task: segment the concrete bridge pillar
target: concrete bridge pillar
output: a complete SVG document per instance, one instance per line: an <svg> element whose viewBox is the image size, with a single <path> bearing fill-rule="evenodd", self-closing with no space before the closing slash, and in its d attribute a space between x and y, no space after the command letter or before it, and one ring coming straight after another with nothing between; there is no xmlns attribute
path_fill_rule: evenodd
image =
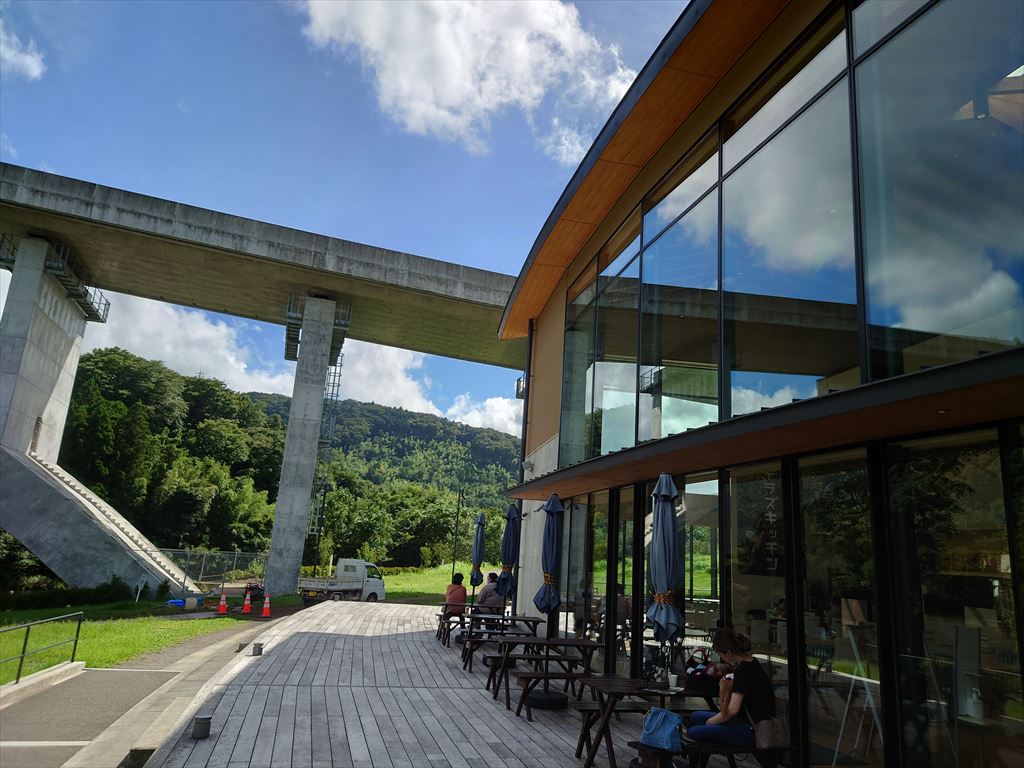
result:
<svg viewBox="0 0 1024 768"><path fill-rule="evenodd" d="M21 453L32 450L45 461L56 463L79 359L86 320L82 310L67 294L59 281L46 271L46 258L50 243L40 238L22 238L18 246L12 278L0 324L0 445Z"/></svg>
<svg viewBox="0 0 1024 768"><path fill-rule="evenodd" d="M305 302L292 398L290 408L271 546L265 573L266 590L272 594L293 594L296 590L308 520L311 493L316 466L327 371L330 363L336 304L333 300L308 297Z"/></svg>

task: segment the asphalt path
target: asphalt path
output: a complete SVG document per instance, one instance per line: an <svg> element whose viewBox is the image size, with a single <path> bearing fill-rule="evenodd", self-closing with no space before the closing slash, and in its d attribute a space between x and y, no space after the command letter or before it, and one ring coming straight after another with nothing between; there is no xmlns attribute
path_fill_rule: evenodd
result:
<svg viewBox="0 0 1024 768"><path fill-rule="evenodd" d="M58 768L148 695L175 676L177 672L164 670L195 652L253 627L252 621L238 621L236 626L211 634L194 638L125 663L118 669L86 669L82 673L0 710L0 768Z"/></svg>

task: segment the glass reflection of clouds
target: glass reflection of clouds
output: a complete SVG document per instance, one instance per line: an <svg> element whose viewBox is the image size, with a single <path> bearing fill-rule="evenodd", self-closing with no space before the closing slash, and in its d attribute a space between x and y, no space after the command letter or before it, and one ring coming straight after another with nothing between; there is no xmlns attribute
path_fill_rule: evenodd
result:
<svg viewBox="0 0 1024 768"><path fill-rule="evenodd" d="M873 374L875 378L975 356L1024 341L1024 77L1016 73L1024 58L1019 35L1007 35L1007 31L1024 29L1024 4L1017 2L980 2L939 4L858 65L857 77L863 183L865 264L869 322L873 327Z"/></svg>
<svg viewBox="0 0 1024 768"><path fill-rule="evenodd" d="M724 182L723 221L724 250L723 279L725 290L768 295L856 303L849 120L845 81L840 82Z"/></svg>
<svg viewBox="0 0 1024 768"><path fill-rule="evenodd" d="M820 377L809 375L780 374L764 372L734 371L732 375L731 388L732 416L756 412L764 408L769 408L787 404L794 401L814 397L817 393L817 383Z"/></svg>
<svg viewBox="0 0 1024 768"><path fill-rule="evenodd" d="M846 67L845 35L840 33L805 66L798 71L743 123L724 143L723 168L726 173L748 155L751 151Z"/></svg>

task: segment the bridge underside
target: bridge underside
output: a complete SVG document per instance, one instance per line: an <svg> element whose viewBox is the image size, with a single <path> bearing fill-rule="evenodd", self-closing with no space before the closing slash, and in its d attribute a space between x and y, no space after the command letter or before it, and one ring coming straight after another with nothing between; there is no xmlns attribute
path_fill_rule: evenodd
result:
<svg viewBox="0 0 1024 768"><path fill-rule="evenodd" d="M290 295L348 299L353 307L349 338L496 366L522 369L525 352L524 340L498 341L496 328L515 279L509 276L278 226L11 165L0 162L0 230L19 237L32 234L70 245L90 284L97 288L284 325Z"/></svg>

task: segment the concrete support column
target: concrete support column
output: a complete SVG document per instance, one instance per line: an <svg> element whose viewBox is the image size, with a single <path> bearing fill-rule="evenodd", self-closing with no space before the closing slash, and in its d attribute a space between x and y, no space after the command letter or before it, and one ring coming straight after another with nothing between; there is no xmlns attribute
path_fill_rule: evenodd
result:
<svg viewBox="0 0 1024 768"><path fill-rule="evenodd" d="M69 298L56 278L44 270L49 243L39 238L23 238L18 245L12 279L0 324L0 444L19 453L33 449L44 460L56 463L79 359L86 321L82 310Z"/></svg>
<svg viewBox="0 0 1024 768"><path fill-rule="evenodd" d="M290 408L271 546L265 574L265 587L270 594L293 594L296 590L309 514L311 493L315 473L326 377L329 364L335 313L335 301L309 297L305 302L293 393Z"/></svg>

